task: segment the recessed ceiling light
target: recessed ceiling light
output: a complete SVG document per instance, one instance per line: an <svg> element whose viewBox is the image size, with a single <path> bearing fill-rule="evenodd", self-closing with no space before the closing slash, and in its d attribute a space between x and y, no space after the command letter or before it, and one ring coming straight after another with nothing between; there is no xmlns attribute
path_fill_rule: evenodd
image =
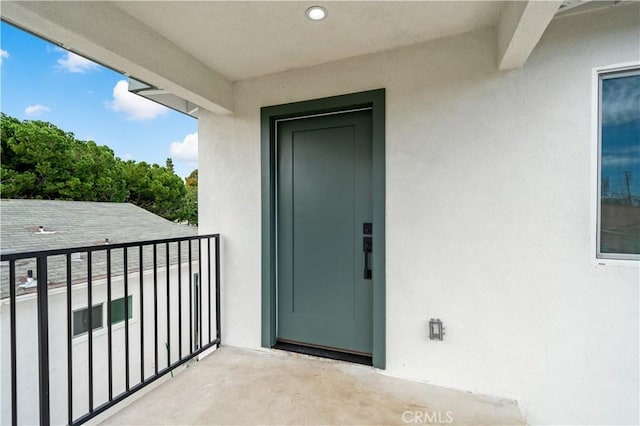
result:
<svg viewBox="0 0 640 426"><path fill-rule="evenodd" d="M327 11L324 7L318 6L312 6L306 10L306 15L310 20L317 21L323 20L327 15Z"/></svg>

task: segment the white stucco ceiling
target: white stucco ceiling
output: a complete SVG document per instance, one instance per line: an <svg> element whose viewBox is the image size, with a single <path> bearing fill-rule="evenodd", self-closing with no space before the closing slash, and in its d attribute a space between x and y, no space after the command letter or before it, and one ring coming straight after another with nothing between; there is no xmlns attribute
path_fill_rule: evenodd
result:
<svg viewBox="0 0 640 426"><path fill-rule="evenodd" d="M120 9L146 25L231 81L236 81L289 69L313 65L471 31L496 25L505 2L483 1L450 2L444 1L406 2L375 2L361 1L339 2L184 2L126 1L113 3ZM328 18L319 22L313 22L305 18L305 8L315 4L323 5L328 11Z"/></svg>

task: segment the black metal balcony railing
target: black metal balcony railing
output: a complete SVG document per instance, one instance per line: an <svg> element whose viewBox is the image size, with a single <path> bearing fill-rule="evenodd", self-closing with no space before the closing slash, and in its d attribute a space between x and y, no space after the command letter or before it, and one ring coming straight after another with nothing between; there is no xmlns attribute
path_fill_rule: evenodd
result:
<svg viewBox="0 0 640 426"><path fill-rule="evenodd" d="M127 243L90 246L23 253L5 253L0 256L3 269L0 303L9 299L11 424L25 423L28 407L18 399L22 378L30 374L18 374L19 368L35 375L35 365L20 366L25 349L20 347L26 332L18 332L20 303L37 303L37 370L39 423L45 425L67 421L69 425L81 424L96 416L207 350L221 343L220 296L220 234L206 235ZM60 339L56 347L64 351L63 336L66 340L66 364L63 353L50 353L50 343L53 338ZM55 417L49 400L53 392L56 398ZM115 293L121 294L122 304L113 304ZM119 312L116 323L113 310L123 309L121 321ZM56 371L55 381L51 381L51 371ZM66 390L66 407L61 403ZM101 306L106 306L106 315L102 315ZM106 316L106 331L101 322ZM66 369L66 381L60 372Z"/></svg>

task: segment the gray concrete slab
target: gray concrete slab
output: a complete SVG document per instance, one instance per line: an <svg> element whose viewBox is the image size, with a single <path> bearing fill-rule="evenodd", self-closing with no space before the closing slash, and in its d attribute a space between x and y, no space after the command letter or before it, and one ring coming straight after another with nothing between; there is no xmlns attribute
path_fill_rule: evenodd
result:
<svg viewBox="0 0 640 426"><path fill-rule="evenodd" d="M106 425L213 424L236 425L356 425L426 424L519 425L525 424L515 401L473 394L387 376L370 367L279 351L259 351L228 347L222 348L132 403L102 423Z"/></svg>

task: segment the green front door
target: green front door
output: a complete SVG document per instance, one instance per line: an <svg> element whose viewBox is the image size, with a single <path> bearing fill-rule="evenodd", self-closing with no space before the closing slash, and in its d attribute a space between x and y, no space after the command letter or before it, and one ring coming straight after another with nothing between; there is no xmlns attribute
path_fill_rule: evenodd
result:
<svg viewBox="0 0 640 426"><path fill-rule="evenodd" d="M370 109L278 121L276 125L277 144L276 149L277 249L277 336L279 340L358 353L372 354L372 285L370 269L372 254L365 251L365 243L370 242L375 227L372 221L372 122Z"/></svg>

